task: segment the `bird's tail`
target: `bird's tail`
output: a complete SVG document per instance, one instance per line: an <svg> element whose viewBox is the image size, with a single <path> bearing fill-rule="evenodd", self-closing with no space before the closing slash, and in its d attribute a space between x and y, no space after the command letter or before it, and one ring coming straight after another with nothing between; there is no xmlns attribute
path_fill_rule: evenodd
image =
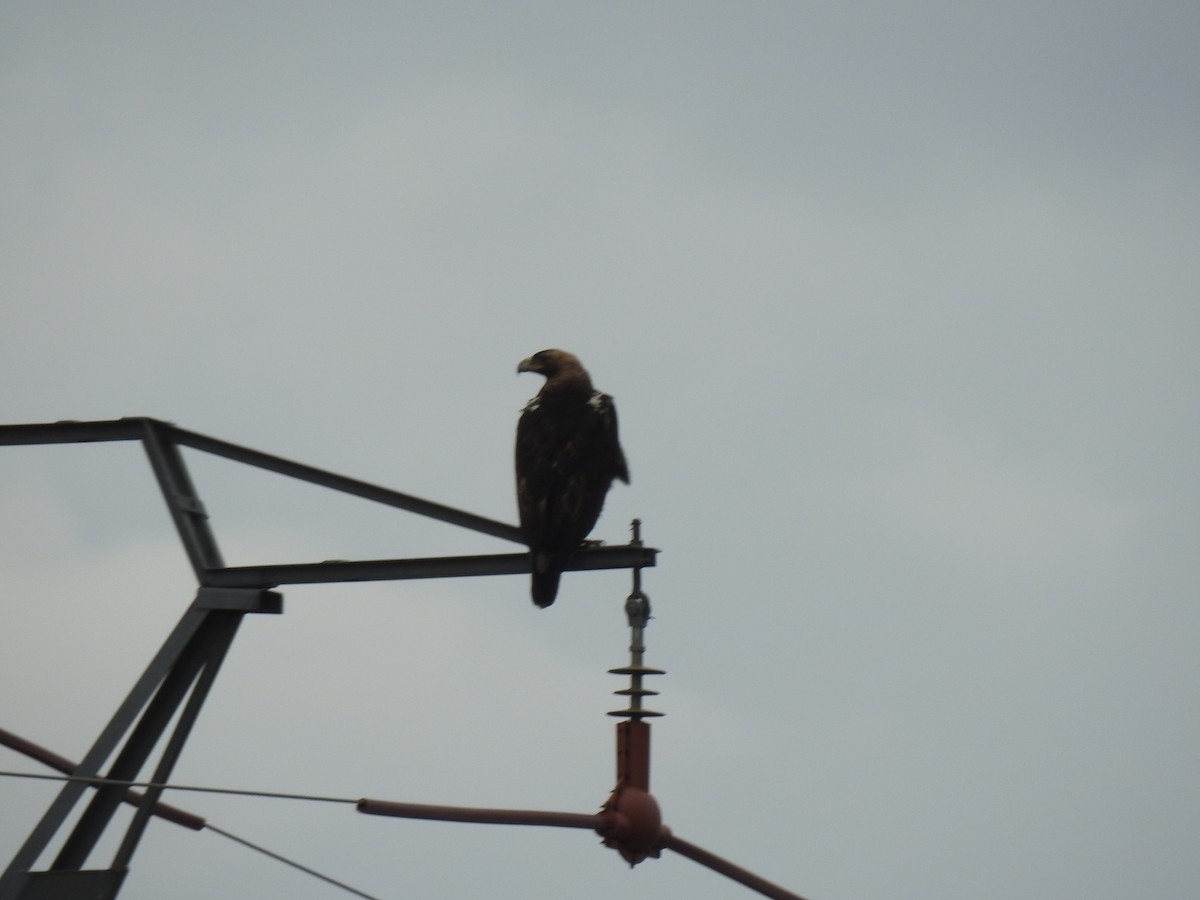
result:
<svg viewBox="0 0 1200 900"><path fill-rule="evenodd" d="M531 583L531 594L534 604L542 609L549 606L555 601L562 571L553 562L548 554L535 552L533 556L533 571Z"/></svg>

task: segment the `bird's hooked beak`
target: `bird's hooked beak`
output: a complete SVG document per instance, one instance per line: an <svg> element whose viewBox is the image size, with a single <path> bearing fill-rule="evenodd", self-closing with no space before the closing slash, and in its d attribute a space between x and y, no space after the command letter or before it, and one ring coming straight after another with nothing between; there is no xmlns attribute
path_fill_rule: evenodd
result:
<svg viewBox="0 0 1200 900"><path fill-rule="evenodd" d="M523 360L518 364L517 371L518 374L525 372L536 372L540 371L532 356Z"/></svg>

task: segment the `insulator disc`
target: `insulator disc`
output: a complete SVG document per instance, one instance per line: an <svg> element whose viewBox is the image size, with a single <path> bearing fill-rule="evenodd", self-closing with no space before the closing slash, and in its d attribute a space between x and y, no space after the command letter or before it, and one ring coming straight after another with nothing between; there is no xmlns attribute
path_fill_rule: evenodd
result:
<svg viewBox="0 0 1200 900"><path fill-rule="evenodd" d="M642 709L630 709L611 711L606 714L610 716L634 718L653 717L661 717L665 715L664 713Z"/></svg>
<svg viewBox="0 0 1200 900"><path fill-rule="evenodd" d="M609 674L628 675L657 675L666 674L665 670L642 666L625 666L627 667L615 668L608 670Z"/></svg>

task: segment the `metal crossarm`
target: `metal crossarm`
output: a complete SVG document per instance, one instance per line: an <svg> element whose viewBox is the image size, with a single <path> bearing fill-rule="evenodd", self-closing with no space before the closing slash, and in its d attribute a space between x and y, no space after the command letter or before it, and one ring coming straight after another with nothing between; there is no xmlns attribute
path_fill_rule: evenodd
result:
<svg viewBox="0 0 1200 900"><path fill-rule="evenodd" d="M163 787L148 788L108 868L84 869L127 792L119 783L100 786L47 869L37 872L34 868L87 789L87 779L99 777L119 782L135 779L174 720L175 724L155 765L152 783L165 786L245 614L282 613L282 597L266 589L277 585L456 577L530 573L528 553L227 567L180 448L186 447L510 541L523 543L518 527L396 491L186 430L155 418L136 417L102 421L0 425L0 446L140 441L199 585L195 599L73 774L83 779L67 782L0 877L0 900L68 900L84 896L98 900L115 899ZM582 548L568 569L585 570L654 566L656 549L633 545ZM101 776L101 766L112 757L110 768Z"/></svg>
<svg viewBox="0 0 1200 900"><path fill-rule="evenodd" d="M402 580L454 577L527 574L531 571L528 553L362 561L329 561L318 563L232 567L206 572L207 583L217 586L270 587L291 584ZM618 546L581 549L564 569L572 571L630 568L636 566L654 565L654 550L641 547Z"/></svg>

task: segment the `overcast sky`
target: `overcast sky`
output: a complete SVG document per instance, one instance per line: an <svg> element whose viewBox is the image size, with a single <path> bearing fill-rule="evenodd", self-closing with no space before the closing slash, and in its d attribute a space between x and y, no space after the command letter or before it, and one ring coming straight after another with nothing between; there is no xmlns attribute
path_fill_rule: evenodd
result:
<svg viewBox="0 0 1200 900"><path fill-rule="evenodd" d="M814 900L1195 897L1200 893L1198 330L1200 323L1200 6L1142 3L261 3L7 2L0 6L0 423L144 415L514 523L511 445L517 414L541 378L514 374L518 360L546 346L575 351L617 404L633 485L615 487L593 537L621 544L635 515L661 556L644 581L654 606L646 662L670 672L656 682L652 787L673 832ZM178 783L450 804L594 811L613 787L614 667L627 660L626 572L568 574L553 608L534 609L523 577L287 588L284 616L247 618L176 770ZM194 595L195 584L139 447L119 444L0 449L0 726L80 759ZM587 832L426 823L361 816L348 806L173 793L167 800L380 898L747 898L747 890L670 853L631 870ZM227 561L234 564L511 552L513 545L192 453L187 456ZM121 897L332 897L348 895L214 835L152 823ZM0 864L6 864L58 787L0 777ZM41 772L37 764L0 748L0 769Z"/></svg>

